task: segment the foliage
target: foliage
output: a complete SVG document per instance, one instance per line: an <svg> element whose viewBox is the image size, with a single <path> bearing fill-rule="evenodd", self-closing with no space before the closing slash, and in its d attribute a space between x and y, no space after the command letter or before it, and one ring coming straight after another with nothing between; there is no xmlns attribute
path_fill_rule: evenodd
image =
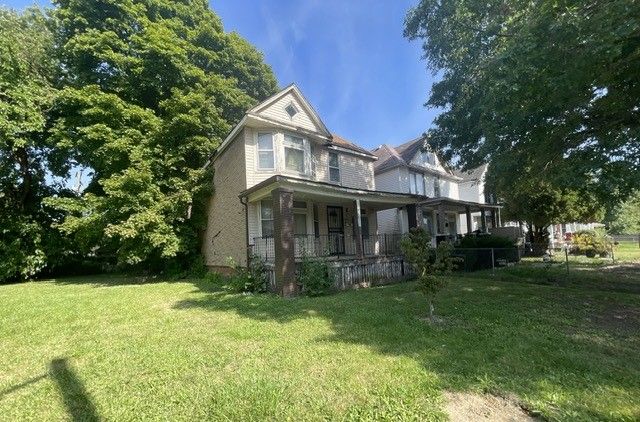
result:
<svg viewBox="0 0 640 422"><path fill-rule="evenodd" d="M169 0L118 1L106 0L58 0L53 12L56 41L63 71L60 80L63 88L53 104L50 136L61 159L52 161L51 171L66 178L71 163L85 170L88 178L86 189L77 197L49 199L48 203L67 214L59 228L86 252L115 256L120 265L160 269L190 262L199 248L198 233L206 222L206 199L210 193L211 173L203 167L212 153L246 109L276 91L276 82L270 68L264 64L261 54L236 34L225 33L219 19L202 0L173 1Z"/></svg>
<svg viewBox="0 0 640 422"><path fill-rule="evenodd" d="M300 263L298 269L298 282L302 287L302 292L309 296L319 296L329 293L332 288L334 283L333 280L332 271L326 260L320 259L313 259L305 254Z"/></svg>
<svg viewBox="0 0 640 422"><path fill-rule="evenodd" d="M640 190L637 190L625 201L616 208L610 225L610 232L614 234L640 234Z"/></svg>
<svg viewBox="0 0 640 422"><path fill-rule="evenodd" d="M462 248L507 248L514 247L514 241L508 238L498 236L490 235L465 235L461 241L459 246Z"/></svg>
<svg viewBox="0 0 640 422"><path fill-rule="evenodd" d="M459 258L453 257L453 246L447 242L441 242L435 249L431 245L431 237L429 233L419 226L418 228L411 229L410 233L401 240L401 248L405 257L414 269L417 275L418 288L427 298L429 309L429 318L433 320L434 314L434 309L433 302L437 293L445 286L445 278L440 276L450 273L454 269L457 262L459 262Z"/></svg>
<svg viewBox="0 0 640 422"><path fill-rule="evenodd" d="M528 175L513 177L508 177L500 180L493 178L489 183L494 186L498 186L497 190L501 192L504 203L503 218L512 220L527 221L529 240L538 252L542 252L548 248L548 227L552 224L557 224L569 222L593 222L600 221L604 215L604 209L596 197L587 189L563 189L541 180L535 175Z"/></svg>
<svg viewBox="0 0 640 422"><path fill-rule="evenodd" d="M612 244L611 240L607 237L603 231L597 230L583 230L577 232L572 235L572 242L576 253L584 254L590 257L594 257L596 255L606 256L611 252Z"/></svg>
<svg viewBox="0 0 640 422"><path fill-rule="evenodd" d="M581 0L541 1L507 0L496 2L477 0L423 0L406 15L405 36L422 40L424 54L431 69L443 76L433 87L427 105L444 109L429 134L433 147L441 149L446 159L458 156L460 165L468 169L490 161L490 172L500 179L516 178L522 172L559 188L578 191L587 187L603 202L615 202L640 185L640 109L637 102L640 97L640 44L636 35L640 21L638 0L597 0L586 2ZM509 192L501 189L499 196Z"/></svg>
<svg viewBox="0 0 640 422"><path fill-rule="evenodd" d="M49 158L49 147L46 137L47 113L57 92L52 81L57 64L53 51L53 36L48 27L46 18L38 9L28 9L22 14L0 8L0 281L24 279L33 277L46 267L57 265L69 246L49 227L60 217L56 212L42 205L42 198L56 193L65 194L59 186L46 183L46 165Z"/></svg>
<svg viewBox="0 0 640 422"><path fill-rule="evenodd" d="M229 283L234 291L248 293L266 293L268 290L268 280L265 263L259 256L255 255L250 258L248 267L239 266L231 257L228 260L228 265L234 270L234 274L229 278Z"/></svg>

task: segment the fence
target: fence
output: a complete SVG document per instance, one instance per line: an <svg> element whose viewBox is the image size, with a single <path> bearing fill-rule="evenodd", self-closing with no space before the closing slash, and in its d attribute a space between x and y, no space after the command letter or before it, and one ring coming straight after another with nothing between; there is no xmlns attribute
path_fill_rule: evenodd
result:
<svg viewBox="0 0 640 422"><path fill-rule="evenodd" d="M357 287L366 287L387 284L407 279L414 275L413 269L402 257L392 257L390 258L374 258L362 260L344 260L329 262L335 290L345 290ZM266 269L266 273L271 291L277 291L274 268L268 265ZM300 263L296 263L296 276L299 270Z"/></svg>
<svg viewBox="0 0 640 422"><path fill-rule="evenodd" d="M624 234L620 235L611 235L614 241L619 242L633 242L637 244L640 248L640 234Z"/></svg>
<svg viewBox="0 0 640 422"><path fill-rule="evenodd" d="M340 234L333 234L329 235L298 235L294 236L294 257L300 258L306 255L313 257L344 256L355 256L357 249L355 236ZM363 236L362 240L363 256L388 256L399 255L401 252L400 243L402 238L402 234L383 234L379 235L373 235ZM253 253L266 261L270 261L274 259L275 255L274 237L268 236L254 238Z"/></svg>

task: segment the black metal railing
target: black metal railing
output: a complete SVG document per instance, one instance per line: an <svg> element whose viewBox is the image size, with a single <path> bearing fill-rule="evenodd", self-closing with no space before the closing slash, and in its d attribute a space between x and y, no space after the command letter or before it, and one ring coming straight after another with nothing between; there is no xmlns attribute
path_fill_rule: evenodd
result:
<svg viewBox="0 0 640 422"><path fill-rule="evenodd" d="M357 240L355 236L339 234L331 234L329 235L294 235L294 257L299 258L305 256L317 257L342 256L357 256ZM386 234L363 236L362 241L363 256L393 256L401 254L400 242L403 234L395 233L393 234ZM253 238L252 253L266 260L273 260L275 256L274 238L270 236Z"/></svg>

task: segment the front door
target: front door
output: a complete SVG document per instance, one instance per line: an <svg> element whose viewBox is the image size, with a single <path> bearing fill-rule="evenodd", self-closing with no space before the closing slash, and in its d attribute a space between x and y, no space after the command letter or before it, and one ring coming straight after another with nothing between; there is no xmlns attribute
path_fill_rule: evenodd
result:
<svg viewBox="0 0 640 422"><path fill-rule="evenodd" d="M329 251L332 254L344 254L344 230L343 211L342 207L331 206L327 206L328 243Z"/></svg>

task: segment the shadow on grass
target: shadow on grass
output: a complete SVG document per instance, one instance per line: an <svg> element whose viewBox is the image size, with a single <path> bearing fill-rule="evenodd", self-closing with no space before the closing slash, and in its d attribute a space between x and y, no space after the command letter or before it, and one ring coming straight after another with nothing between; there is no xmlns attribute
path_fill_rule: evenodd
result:
<svg viewBox="0 0 640 422"><path fill-rule="evenodd" d="M54 359L50 364L50 373L52 378L55 382L63 398L64 404L71 420L76 421L84 421L91 422L100 420L96 408L84 386L84 385L75 372L69 365L67 359Z"/></svg>
<svg viewBox="0 0 640 422"><path fill-rule="evenodd" d="M176 309L200 308L214 311L233 312L243 317L259 321L273 321L283 324L311 318L322 318L330 322L333 335L313 337L313 333L299 333L312 336L310 341L365 345L384 355L407 356L416 360L428 371L436 373L446 389L495 391L522 396L540 394L540 389L571 391L588 394L594 386L640 392L635 376L640 376L640 360L634 356L634 343L626 344L623 340L594 343L587 329L585 337L576 336L569 329L580 325L583 316L571 309L571 294L564 295L561 288L511 285L489 281L464 280L455 282L441 294L437 301L436 312L446 320L442 326L431 326L419 319L426 311L423 295L415 291L414 282L342 293L326 297L285 300L269 295L246 296L215 293L177 303ZM585 408L586 412L594 418L610 417ZM607 360L607 365L600 365L600 357ZM282 332L284 336L297 334Z"/></svg>
<svg viewBox="0 0 640 422"><path fill-rule="evenodd" d="M31 378L21 383L5 389L0 392L0 400L2 400L5 396L34 384L47 377L48 376L44 374L39 376Z"/></svg>

